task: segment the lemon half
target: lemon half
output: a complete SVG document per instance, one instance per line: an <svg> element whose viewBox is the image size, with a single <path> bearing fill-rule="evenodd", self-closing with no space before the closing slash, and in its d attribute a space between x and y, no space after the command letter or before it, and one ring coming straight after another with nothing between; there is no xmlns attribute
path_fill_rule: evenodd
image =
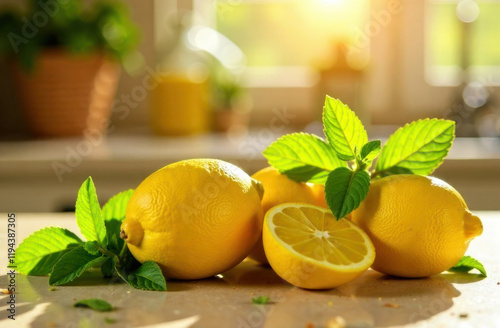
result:
<svg viewBox="0 0 500 328"><path fill-rule="evenodd" d="M283 279L295 286L308 289L326 289L333 288L353 280L367 270L374 261L375 257L375 249L368 236L354 224L346 219L336 220L330 210L316 206L298 203L286 203L274 207L268 211L264 219L263 240L266 255L273 270Z"/></svg>

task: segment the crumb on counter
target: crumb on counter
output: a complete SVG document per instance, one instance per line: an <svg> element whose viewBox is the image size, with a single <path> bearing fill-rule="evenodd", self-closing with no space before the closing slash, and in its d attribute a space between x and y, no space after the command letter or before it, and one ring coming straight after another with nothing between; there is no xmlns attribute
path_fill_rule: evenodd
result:
<svg viewBox="0 0 500 328"><path fill-rule="evenodd" d="M398 309L399 308L399 304L395 303L385 303L384 306L390 308Z"/></svg>

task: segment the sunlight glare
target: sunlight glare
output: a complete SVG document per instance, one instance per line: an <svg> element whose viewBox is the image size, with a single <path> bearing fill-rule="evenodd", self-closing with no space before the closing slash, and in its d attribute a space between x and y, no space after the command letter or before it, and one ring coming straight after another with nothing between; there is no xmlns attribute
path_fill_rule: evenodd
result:
<svg viewBox="0 0 500 328"><path fill-rule="evenodd" d="M341 5L343 2L343 0L319 0L321 4L331 6L336 5L334 6Z"/></svg>

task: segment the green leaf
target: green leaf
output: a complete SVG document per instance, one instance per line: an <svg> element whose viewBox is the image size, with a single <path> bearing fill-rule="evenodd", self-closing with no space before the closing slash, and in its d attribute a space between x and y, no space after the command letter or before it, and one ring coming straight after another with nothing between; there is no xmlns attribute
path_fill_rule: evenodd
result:
<svg viewBox="0 0 500 328"><path fill-rule="evenodd" d="M369 161L371 161L376 158L379 154L381 150L381 141L379 140L374 140L365 144L361 149L360 155L362 160Z"/></svg>
<svg viewBox="0 0 500 328"><path fill-rule="evenodd" d="M93 255L97 255L100 253L99 250L99 246L96 241L88 241L83 245L85 250L90 254Z"/></svg>
<svg viewBox="0 0 500 328"><path fill-rule="evenodd" d="M104 322L108 324L112 324L116 323L116 319L107 317L105 317L104 320Z"/></svg>
<svg viewBox="0 0 500 328"><path fill-rule="evenodd" d="M120 252L123 246L124 242L124 240L119 237L122 222L116 219L105 220L106 231L108 244L108 250L115 252L117 254Z"/></svg>
<svg viewBox="0 0 500 328"><path fill-rule="evenodd" d="M57 227L48 227L35 232L23 240L17 248L15 260L16 269L19 273L33 275L45 275L50 273L55 265L62 255L79 246L83 241L69 230Z"/></svg>
<svg viewBox="0 0 500 328"><path fill-rule="evenodd" d="M96 311L102 312L106 312L114 310L110 303L101 299L85 299L76 302L72 305L75 307L84 307L92 309Z"/></svg>
<svg viewBox="0 0 500 328"><path fill-rule="evenodd" d="M370 187L370 176L368 172L364 170L356 171L352 171L347 168L338 168L330 173L327 181L325 185L325 190L327 203L334 215L338 220L346 216L359 206L361 202L365 199Z"/></svg>
<svg viewBox="0 0 500 328"><path fill-rule="evenodd" d="M159 265L152 261L148 261L143 263L140 267L133 271L129 273L123 270L116 269L119 276L127 283L135 288L139 289L161 291L166 291L166 282Z"/></svg>
<svg viewBox="0 0 500 328"><path fill-rule="evenodd" d="M106 247L106 229L97 196L95 187L90 176L82 185L78 193L76 204L76 220L82 234L90 241L97 241L101 246Z"/></svg>
<svg viewBox="0 0 500 328"><path fill-rule="evenodd" d="M263 155L267 158L268 162L281 173L286 174L290 179L300 182L306 182L323 183L325 182L329 172L338 167L346 166L345 162L340 161L335 153L329 145L322 139L312 134L300 133L292 133L284 136L275 141L263 151Z"/></svg>
<svg viewBox="0 0 500 328"><path fill-rule="evenodd" d="M87 270L102 263L107 258L100 255L93 255L88 253L84 248L84 246L80 246L63 255L55 265L50 275L49 282L50 285L62 285L71 282Z"/></svg>
<svg viewBox="0 0 500 328"><path fill-rule="evenodd" d="M256 298L252 298L252 302L253 304L264 305L269 303L270 299L269 297L260 296Z"/></svg>
<svg viewBox="0 0 500 328"><path fill-rule="evenodd" d="M324 132L329 143L336 152L339 158L343 160L352 160L356 158L356 155L368 141L367 132L359 119L351 109L339 100L328 96L326 96L325 104L323 110L323 116Z"/></svg>
<svg viewBox="0 0 500 328"><path fill-rule="evenodd" d="M119 193L110 198L107 203L103 206L102 211L103 217L105 221L115 219L121 221L123 221L125 217L127 205L134 191L134 190L130 189Z"/></svg>
<svg viewBox="0 0 500 328"><path fill-rule="evenodd" d="M421 175L429 175L441 164L448 153L454 139L455 122L449 120L433 119L426 119L410 123L399 129L390 137L382 150L376 165L376 170L381 175L406 173L410 172Z"/></svg>
<svg viewBox="0 0 500 328"><path fill-rule="evenodd" d="M103 263L101 267L101 274L104 276L102 277L108 278L112 276L115 271L115 262L113 257L108 257Z"/></svg>
<svg viewBox="0 0 500 328"><path fill-rule="evenodd" d="M470 256L463 256L457 264L448 270L448 271L455 272L461 272L466 273L474 269L476 269L480 272L482 276L487 277L487 275L486 271L484 267L479 261L475 259Z"/></svg>

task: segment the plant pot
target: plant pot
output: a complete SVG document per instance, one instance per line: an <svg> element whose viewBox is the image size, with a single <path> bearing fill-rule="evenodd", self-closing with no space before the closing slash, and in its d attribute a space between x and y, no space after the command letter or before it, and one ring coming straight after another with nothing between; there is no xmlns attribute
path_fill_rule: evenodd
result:
<svg viewBox="0 0 500 328"><path fill-rule="evenodd" d="M17 61L11 65L21 105L31 131L34 135L42 137L57 137L81 135L86 131L103 131L106 127L111 111L111 107L115 94L120 72L120 67L117 63L110 60L102 53L95 53L83 55L73 55L62 49L46 49L40 53L36 60L34 72L28 73L23 71Z"/></svg>
<svg viewBox="0 0 500 328"><path fill-rule="evenodd" d="M241 111L230 109L226 110L220 110L214 112L214 130L217 132L227 132L231 130L246 131L249 121L249 111Z"/></svg>

